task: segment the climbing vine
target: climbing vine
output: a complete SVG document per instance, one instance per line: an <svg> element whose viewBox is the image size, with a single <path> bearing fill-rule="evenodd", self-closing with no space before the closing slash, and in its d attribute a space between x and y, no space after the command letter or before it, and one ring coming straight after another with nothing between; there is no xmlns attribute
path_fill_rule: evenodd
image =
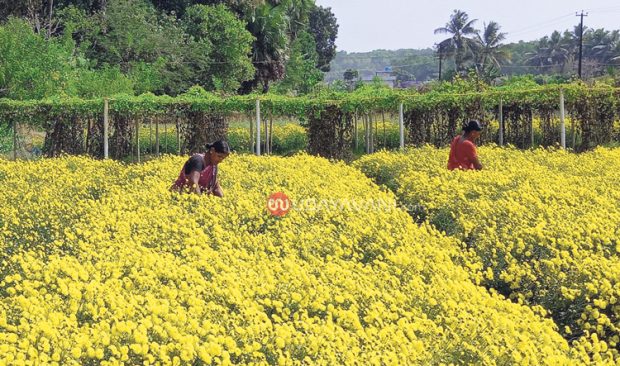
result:
<svg viewBox="0 0 620 366"><path fill-rule="evenodd" d="M269 116L289 116L299 119L307 127L310 152L329 151L328 155L332 157L344 156L346 150L351 148L354 115L370 115L387 111L397 111L402 102L405 110L405 122L408 132L406 143L410 145L432 144L436 146L445 146L468 119L480 119L487 127L483 133L481 143L498 143L499 130L499 104L503 105L504 129L504 142L525 148L540 144L547 146L559 143L559 119L558 115L560 87L565 95L568 135L574 142L576 150L581 151L610 142L620 136L620 128L614 124L620 119L620 90L608 86L575 84L538 86L534 88L473 86L423 92L370 88L362 88L352 93L322 92L312 96L292 97L268 94L227 97L206 92L197 86L179 97L159 96L148 94L139 96L117 95L109 99L110 124L109 129L111 157L120 157L130 155L139 123L157 117L160 122L178 126L183 153L200 150L206 142L227 137L227 117L235 113L253 115L258 99L263 110L269 112ZM55 98L35 101L0 100L0 125L5 128L15 122L46 131L44 153L49 156L56 156L61 153L103 155L103 99ZM534 125L540 128L534 137ZM566 142L570 148L573 141Z"/></svg>

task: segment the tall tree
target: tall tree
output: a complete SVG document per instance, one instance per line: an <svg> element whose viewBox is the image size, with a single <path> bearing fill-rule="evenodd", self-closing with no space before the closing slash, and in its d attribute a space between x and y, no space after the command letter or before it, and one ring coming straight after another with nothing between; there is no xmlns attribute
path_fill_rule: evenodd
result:
<svg viewBox="0 0 620 366"><path fill-rule="evenodd" d="M539 40L534 50L530 51L526 53L525 64L528 66L533 66L537 68L539 72L544 72L547 66L551 65L551 60L548 54L548 45L549 41L547 35Z"/></svg>
<svg viewBox="0 0 620 366"><path fill-rule="evenodd" d="M558 65L560 68L559 72L564 73L565 68L567 64L571 58L571 54L569 49L563 39L559 31L554 31L551 36L548 40L547 47L547 56L550 61L552 65Z"/></svg>
<svg viewBox="0 0 620 366"><path fill-rule="evenodd" d="M607 64L615 55L616 49L620 43L620 31L616 30L610 32L604 29L598 29L594 30L591 30L584 39L585 53L587 57L595 60L599 63L603 65Z"/></svg>
<svg viewBox="0 0 620 366"><path fill-rule="evenodd" d="M451 37L441 42L445 48L451 50L454 56L457 72L462 73L465 69L465 61L470 55L475 46L475 41L473 37L475 37L477 33L474 26L477 20L475 19L470 20L468 14L460 10L454 10L449 22L443 27L435 29L435 34L449 34Z"/></svg>
<svg viewBox="0 0 620 366"><path fill-rule="evenodd" d="M174 13L179 18L184 17L186 9L194 5L216 5L223 4L240 16L250 13L252 8L264 4L267 0L151 0L155 7L168 13ZM98 1L96 0L81 0L84 1Z"/></svg>
<svg viewBox="0 0 620 366"><path fill-rule="evenodd" d="M453 48L452 39L447 39L435 45L436 46L435 50L439 63L438 80L443 80L446 73L447 65L448 58L454 56L455 49Z"/></svg>
<svg viewBox="0 0 620 366"><path fill-rule="evenodd" d="M255 8L251 17L252 21L248 23L248 29L255 38L252 49L252 61L256 70L254 79L243 83L240 91L244 93L249 93L255 88L260 85L264 93L268 92L270 82L276 81L283 78L285 71L285 67L286 57L289 50L289 37L287 33L289 19L286 14L286 8L281 5L272 5L266 3Z"/></svg>
<svg viewBox="0 0 620 366"><path fill-rule="evenodd" d="M180 24L172 17L161 15L148 0L110 0L105 3L105 7L90 15L84 9L73 7L66 8L61 12L64 30L72 34L84 56L89 59L94 67L118 66L124 74L131 74L135 80L141 80L140 71L144 71L150 77L159 73L162 83L152 80L149 85L162 85L162 89L154 90L145 90L175 94L179 92L179 83L191 73L183 59L186 41L186 36ZM146 91L140 86L140 91Z"/></svg>
<svg viewBox="0 0 620 366"><path fill-rule="evenodd" d="M564 73L566 66L571 60L570 43L567 43L566 38L561 36L560 32L555 31L550 37L546 36L540 39L535 50L527 53L526 63L529 65L538 67L541 73L546 73L553 72Z"/></svg>
<svg viewBox="0 0 620 366"><path fill-rule="evenodd" d="M309 16L311 9L315 7L314 0L278 0L273 2L276 4L281 4L285 9L286 16L288 19L288 28L287 32L290 36L290 40L295 40L300 32L304 32L308 29Z"/></svg>
<svg viewBox="0 0 620 366"><path fill-rule="evenodd" d="M250 59L253 37L245 28L245 23L238 19L236 15L230 11L223 5L212 6L200 5L195 5L186 9L184 20L187 34L191 37L189 47L191 51L186 56L192 67L192 82L201 86L207 90L219 89L226 91L234 91L238 89L243 81L251 79L255 72Z"/></svg>
<svg viewBox="0 0 620 366"><path fill-rule="evenodd" d="M479 72L481 74L487 78L497 76L501 68L501 65L509 61L509 54L502 44L506 37L506 33L501 32L499 24L493 21L491 21L483 27L482 33L477 35L477 44L475 49L476 57L476 68Z"/></svg>
<svg viewBox="0 0 620 366"><path fill-rule="evenodd" d="M327 70L330 62L334 56L337 27L335 18L329 9L324 9L315 5L315 0L150 0L156 8L170 15L174 14L179 19L183 19L188 9L197 4L206 5L214 5L223 4L237 14L239 18L246 22L246 29L254 36L255 40L252 46L252 61L256 71L253 80L244 82L239 91L247 93L259 87L264 91L268 91L270 83L280 80L284 77L287 60L291 57L291 46L300 33L309 31L313 34L319 56L316 67ZM103 1L101 0L80 0L84 1Z"/></svg>
<svg viewBox="0 0 620 366"><path fill-rule="evenodd" d="M21 1L7 0L0 0L0 21L5 20L12 16L15 17L25 18L31 25L36 32L43 34L48 38L57 30L57 24L53 18L53 14L55 5L54 0L25 0Z"/></svg>
<svg viewBox="0 0 620 366"><path fill-rule="evenodd" d="M313 34L316 45L316 49L318 56L317 67L322 71L326 72L330 71L330 64L336 54L336 46L335 42L337 37L339 27L337 23L337 20L330 8L324 8L320 6L316 6L312 10L309 17L310 23L310 32Z"/></svg>
<svg viewBox="0 0 620 366"><path fill-rule="evenodd" d="M87 52L88 57L97 61L99 65L106 64L119 65L124 72L128 72L134 62L154 62L160 57L180 52L180 46L183 42L183 32L172 19L165 17L160 17L155 8L146 0L110 0L107 5L105 14L99 12L94 18L97 22L88 37L92 46Z"/></svg>
<svg viewBox="0 0 620 366"><path fill-rule="evenodd" d="M352 69L348 69L344 72L343 77L345 81L355 81L359 79L359 74L358 70Z"/></svg>
<svg viewBox="0 0 620 366"><path fill-rule="evenodd" d="M316 86L323 80L323 73L315 67L319 58L316 50L316 46L313 36L306 32L301 32L292 44L291 49L290 57L286 65L286 74L284 78L278 85L278 91L283 92L291 92L295 94L306 94L312 92Z"/></svg>

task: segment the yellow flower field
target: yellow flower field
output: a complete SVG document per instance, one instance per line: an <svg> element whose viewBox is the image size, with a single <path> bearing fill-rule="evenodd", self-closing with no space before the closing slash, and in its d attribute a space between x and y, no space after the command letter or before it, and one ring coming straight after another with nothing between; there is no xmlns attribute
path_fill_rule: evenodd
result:
<svg viewBox="0 0 620 366"><path fill-rule="evenodd" d="M360 159L355 165L378 182L393 189L401 202L418 221L428 223L462 242L457 261L468 267L475 281L509 297L515 302L542 307L556 323L561 333L578 353L588 353L594 364L620 362L620 149L599 148L592 152L577 155L563 151L543 149L524 151L508 148L484 147L478 151L485 169L481 171L450 171L446 169L448 150L426 147L399 153L383 152Z"/></svg>
<svg viewBox="0 0 620 366"><path fill-rule="evenodd" d="M494 365L525 364L570 365L588 360L587 350L570 346L542 308L515 304L473 282L468 268L461 266L459 242L424 224L418 226L404 210L394 208L396 196L380 189L355 168L302 154L291 158L232 156L220 166L225 198L174 194L167 191L185 158L169 156L137 166L73 157L27 162L0 161L0 331L0 364L97 364L108 365L195 364L479 364ZM269 214L265 206L268 195L284 191L296 206L282 219ZM381 202L377 207L358 205L359 201ZM301 206L301 202L319 202L323 204Z"/></svg>

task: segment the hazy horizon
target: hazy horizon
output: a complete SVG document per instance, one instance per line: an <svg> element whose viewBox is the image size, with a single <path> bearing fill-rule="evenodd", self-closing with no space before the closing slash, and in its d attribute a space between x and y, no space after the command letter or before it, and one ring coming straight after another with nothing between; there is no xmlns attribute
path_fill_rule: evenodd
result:
<svg viewBox="0 0 620 366"><path fill-rule="evenodd" d="M516 43L520 41L532 41L551 34L554 30L562 31L573 28L580 20L576 13L583 10L589 14L584 19L584 26L590 28L620 29L620 4L615 0L591 0L585 8L583 3L575 0L566 0L561 3L522 0L517 7L515 1L506 6L500 2L483 0L460 1L450 0L438 2L419 3L403 0L388 0L381 2L366 0L315 0L318 5L331 8L338 20L339 30L336 42L337 50L352 53L379 50L418 49L432 48L434 44L448 37L447 35L434 35L434 29L445 26L455 8L469 13L470 19L478 19L475 25L477 29L482 29L484 23L495 20L501 27L501 31L508 33L504 43Z"/></svg>

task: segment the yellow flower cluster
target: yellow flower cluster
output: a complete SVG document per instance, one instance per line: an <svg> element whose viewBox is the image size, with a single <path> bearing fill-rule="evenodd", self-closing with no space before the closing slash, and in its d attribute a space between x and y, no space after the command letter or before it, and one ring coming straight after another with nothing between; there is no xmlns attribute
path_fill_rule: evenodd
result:
<svg viewBox="0 0 620 366"><path fill-rule="evenodd" d="M271 131L272 151L276 154L289 154L305 150L308 143L306 129L300 125L295 123L287 123L285 124L274 124ZM249 124L243 127L239 127L237 123L233 127L229 128L226 138L233 150L239 152L250 152L252 141L255 137L255 129L252 136L250 136ZM160 152L173 152L178 150L176 134L176 127L170 124L165 127L160 124L159 129ZM143 124L140 130L140 144L142 153L152 154L155 150L156 137L155 125ZM264 125L261 129L261 140L264 145L265 137ZM43 140L34 145L41 147L43 144ZM396 137L398 140L398 131L396 131Z"/></svg>
<svg viewBox="0 0 620 366"><path fill-rule="evenodd" d="M305 150L308 142L307 134L305 128L296 123L287 123L282 125L278 124L273 126L271 131L272 151L278 154L287 154ZM251 150L251 141L255 136L250 136L250 132L248 127L233 127L228 130L227 140L235 151L247 152ZM261 140L263 144L265 140L265 134L264 127L261 127ZM254 135L256 132L254 129Z"/></svg>
<svg viewBox="0 0 620 366"><path fill-rule="evenodd" d="M397 153L383 152L360 159L354 164L378 182L394 190L402 204L421 222L427 222L447 234L459 239L462 243L461 253L457 257L469 270L476 282L507 296L516 302L542 308L556 323L560 331L577 353L590 355L582 362L605 363L620 362L620 149L599 148L585 154L574 154L560 150L538 150L520 151L512 148L482 147L478 152L485 169L481 171L450 171L446 169L449 150L425 147Z"/></svg>
<svg viewBox="0 0 620 366"><path fill-rule="evenodd" d="M168 156L137 166L73 157L26 162L0 161L0 290L0 365L53 364L149 365L216 364L325 364L527 364L570 365L583 357L562 338L555 325L538 311L512 302L473 283L467 269L452 261L459 256L458 240L444 236L428 224L416 225L405 211L395 208L395 196L378 188L356 168L305 155L288 158L241 156L233 155L221 164L220 175L226 197L219 199L214 197L172 193L167 190L183 163L185 158ZM380 200L386 204L360 211L355 205L323 205L312 210L297 203L307 199L347 202L363 199ZM285 217L271 216L267 209L267 196L282 190L295 204Z"/></svg>

